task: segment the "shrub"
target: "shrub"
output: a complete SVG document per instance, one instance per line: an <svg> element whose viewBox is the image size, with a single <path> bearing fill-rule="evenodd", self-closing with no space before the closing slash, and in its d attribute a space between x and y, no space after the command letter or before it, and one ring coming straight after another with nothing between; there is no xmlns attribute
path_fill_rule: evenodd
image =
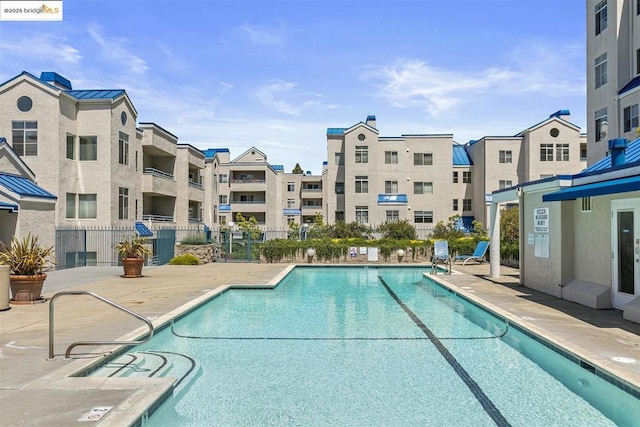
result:
<svg viewBox="0 0 640 427"><path fill-rule="evenodd" d="M382 234L382 238L388 238L392 239L401 240L405 239L412 240L416 238L416 231L414 226L407 220L399 220L397 221L387 221L378 227L377 231Z"/></svg>
<svg viewBox="0 0 640 427"><path fill-rule="evenodd" d="M207 244L206 238L205 238L204 234L191 234L193 235L188 235L188 236L181 240L181 244L188 245L203 245Z"/></svg>
<svg viewBox="0 0 640 427"><path fill-rule="evenodd" d="M188 254L183 254L175 257L170 260L169 263L171 265L199 265L200 263L199 259L198 259L195 255L191 254L186 253Z"/></svg>

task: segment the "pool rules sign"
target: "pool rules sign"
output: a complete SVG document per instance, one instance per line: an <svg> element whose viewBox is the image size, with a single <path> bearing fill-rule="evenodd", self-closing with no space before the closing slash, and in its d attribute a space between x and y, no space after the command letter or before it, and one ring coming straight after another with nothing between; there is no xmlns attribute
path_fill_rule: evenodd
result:
<svg viewBox="0 0 640 427"><path fill-rule="evenodd" d="M549 208L535 208L534 211L534 231L537 233L549 233Z"/></svg>

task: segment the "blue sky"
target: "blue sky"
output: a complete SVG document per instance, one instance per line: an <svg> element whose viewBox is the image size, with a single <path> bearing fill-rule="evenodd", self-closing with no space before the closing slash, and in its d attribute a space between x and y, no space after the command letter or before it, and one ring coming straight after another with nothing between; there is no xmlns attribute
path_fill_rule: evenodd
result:
<svg viewBox="0 0 640 427"><path fill-rule="evenodd" d="M178 136L180 141L201 148L230 148L232 159L254 145L266 154L271 164L283 164L288 172L296 163L317 174L326 155L326 127L349 127L374 113L381 136L395 136L405 133L453 133L455 141L462 143L488 135L512 135L544 119L557 110L570 109L572 121L586 131L585 4L583 0L425 0L408 1L356 0L241 1L193 0L63 0L64 18L63 22L0 22L0 81L4 81L25 70L39 76L41 71L55 71L72 81L74 89L125 89L139 113L138 122L154 122Z"/></svg>

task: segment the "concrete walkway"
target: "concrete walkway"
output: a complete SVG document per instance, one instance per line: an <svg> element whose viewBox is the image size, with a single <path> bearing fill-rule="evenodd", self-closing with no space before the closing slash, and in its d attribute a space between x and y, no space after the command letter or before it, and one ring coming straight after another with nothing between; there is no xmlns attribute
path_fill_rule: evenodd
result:
<svg viewBox="0 0 640 427"><path fill-rule="evenodd" d="M165 378L140 379L71 377L73 373L99 360L109 348L79 347L78 352L86 352L66 361L62 356L68 344L81 340L132 338L144 332L139 322L87 296L63 296L56 301L55 361L48 361L48 317L49 303L26 306L12 306L9 311L0 312L0 411L3 425L66 426L81 423L77 420L94 407L109 406L114 407L100 422L100 426L127 425L133 422L164 393L170 390L172 380ZM485 280L490 272L487 264L474 266L454 266L456 271L468 274L438 275L435 279L471 299L477 299L494 311L565 347L586 361L611 373L631 385L640 389L640 325L622 319L621 313L613 310L594 310L546 295L518 285L517 270L502 267L503 276L495 281ZM119 269L90 267L52 272L47 280L45 298L62 289L80 289L93 291L131 309L156 322L167 318L167 314L195 300L206 298L230 284L259 285L274 284L289 266L284 264L244 264L217 263L200 266L164 266L145 269L143 279L122 279ZM617 357L636 360L636 363L621 363Z"/></svg>

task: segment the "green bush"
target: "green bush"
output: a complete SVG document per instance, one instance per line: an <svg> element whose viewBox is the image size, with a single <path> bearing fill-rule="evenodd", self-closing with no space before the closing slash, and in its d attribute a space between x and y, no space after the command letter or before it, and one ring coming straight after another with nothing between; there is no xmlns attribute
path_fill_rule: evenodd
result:
<svg viewBox="0 0 640 427"><path fill-rule="evenodd" d="M399 220L397 221L387 221L378 227L377 231L382 234L382 238L387 238L399 240L411 240L416 238L416 230L414 226L407 220Z"/></svg>
<svg viewBox="0 0 640 427"><path fill-rule="evenodd" d="M181 244L188 245L204 245L209 243L207 242L204 234L192 234L194 235L189 235L183 239L182 238Z"/></svg>
<svg viewBox="0 0 640 427"><path fill-rule="evenodd" d="M170 260L169 263L171 265L199 265L200 263L199 259L194 255L192 254L187 253L175 257Z"/></svg>

